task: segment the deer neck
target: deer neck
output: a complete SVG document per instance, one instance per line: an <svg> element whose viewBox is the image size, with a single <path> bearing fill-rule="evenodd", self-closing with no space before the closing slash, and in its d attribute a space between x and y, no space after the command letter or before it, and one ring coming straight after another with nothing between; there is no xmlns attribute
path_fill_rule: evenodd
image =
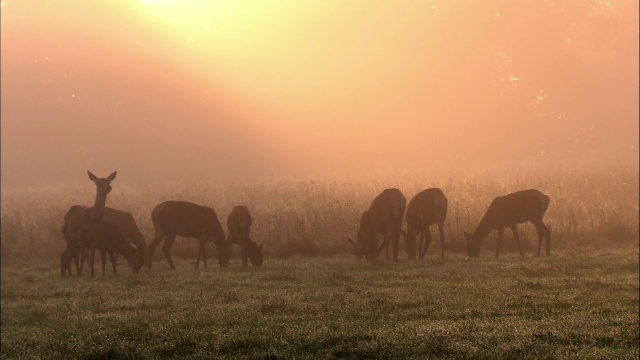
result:
<svg viewBox="0 0 640 360"><path fill-rule="evenodd" d="M102 222L102 220L104 213L106 205L106 195L107 194L103 195L98 194L95 199L93 215L91 221L92 225L96 225Z"/></svg>
<svg viewBox="0 0 640 360"><path fill-rule="evenodd" d="M473 238L479 239L479 241L482 241L494 228L491 224L488 218L485 216L480 222L473 234Z"/></svg>

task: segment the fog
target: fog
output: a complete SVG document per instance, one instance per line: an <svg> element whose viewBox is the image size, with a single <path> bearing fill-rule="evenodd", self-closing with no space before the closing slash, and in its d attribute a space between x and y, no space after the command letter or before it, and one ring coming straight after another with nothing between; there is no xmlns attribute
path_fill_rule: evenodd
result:
<svg viewBox="0 0 640 360"><path fill-rule="evenodd" d="M400 1L73 1L5 0L1 9L1 163L2 189L85 182L87 169L102 177L117 169L119 180L134 183L188 179L269 179L293 176L373 175L400 172L472 171L484 167L560 166L571 163L610 163L638 167L639 84L638 63L638 1L452 1L448 0Z"/></svg>

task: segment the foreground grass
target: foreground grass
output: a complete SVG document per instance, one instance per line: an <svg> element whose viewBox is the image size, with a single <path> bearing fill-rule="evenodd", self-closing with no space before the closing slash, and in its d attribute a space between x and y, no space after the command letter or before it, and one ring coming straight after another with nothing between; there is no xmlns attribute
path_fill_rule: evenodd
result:
<svg viewBox="0 0 640 360"><path fill-rule="evenodd" d="M119 276L61 279L55 262L27 268L6 267L2 269L2 358L392 358L638 358L638 247L602 249L569 249L554 253L552 257L521 257L509 252L496 261L487 249L482 258L473 261L452 253L442 262L431 253L427 261L374 264L357 264L353 258L266 260L264 267L241 269L238 258L226 269L193 270L194 260L177 261L177 271L170 271L163 260L156 261L153 268L134 275L121 264Z"/></svg>

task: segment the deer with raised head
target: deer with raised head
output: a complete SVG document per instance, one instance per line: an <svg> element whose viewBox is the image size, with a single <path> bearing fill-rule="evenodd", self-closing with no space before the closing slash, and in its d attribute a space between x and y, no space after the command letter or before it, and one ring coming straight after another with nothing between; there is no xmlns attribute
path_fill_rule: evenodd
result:
<svg viewBox="0 0 640 360"><path fill-rule="evenodd" d="M430 225L437 224L440 237L441 247L441 255L444 260L444 224L446 217L448 204L448 200L442 190L437 188L430 188L420 192L413 197L407 206L406 213L407 231L405 237L406 246L409 259L416 259L416 237L421 234L417 254L420 260L424 258L431 241Z"/></svg>
<svg viewBox="0 0 640 360"><path fill-rule="evenodd" d="M112 189L110 184L115 178L117 174L115 171L106 178L99 178L87 170L90 180L94 182L96 186L96 194L94 206L86 208L74 215L65 218L67 248L61 257L61 270L68 269L70 266L71 259L79 255L85 246L90 247L90 253L93 254L97 245L102 240L102 220L106 204L106 200L107 196ZM91 275L94 276L93 255L89 260L91 271ZM64 270L61 275L65 277Z"/></svg>
<svg viewBox="0 0 640 360"><path fill-rule="evenodd" d="M464 233L467 243L467 249L469 257L478 257L483 242L488 233L494 230L498 231L497 247L495 257L499 257L501 244L505 227L510 227L513 233L514 239L521 255L524 256L518 233L517 224L528 222L533 223L536 228L539 243L538 246L537 255L540 255L543 238L546 238L546 254L550 256L550 241L551 231L543 222L543 218L547 210L550 203L550 197L537 190L532 189L521 191L495 198L490 205L473 234Z"/></svg>
<svg viewBox="0 0 640 360"><path fill-rule="evenodd" d="M231 244L228 243L223 229L215 212L212 208L184 201L165 201L154 208L151 215L155 233L154 239L149 247L149 266L151 266L153 252L162 240L166 238L162 249L171 269L176 269L169 253L175 240L176 236L198 238L199 248L195 268L199 268L200 257L203 257L204 267L207 268L205 242L213 242L216 247L218 260L220 267L227 267L231 254Z"/></svg>
<svg viewBox="0 0 640 360"><path fill-rule="evenodd" d="M250 235L250 230L252 223L252 218L248 208L245 206L235 206L229 215L227 223L228 229L228 235L227 242L231 244L238 244L241 248L241 254L243 267L248 266L248 260L250 260L253 266L261 266L263 262L262 248L263 244L259 245L251 240Z"/></svg>
<svg viewBox="0 0 640 360"><path fill-rule="evenodd" d="M139 259L145 264L148 258L148 247L133 217L130 213L107 207L104 211L102 223L117 227L117 234L111 229L105 230L112 235L105 235L103 241L114 241L109 239L117 237L123 237L129 243L135 246ZM114 273L118 274L115 269L118 254L124 254L129 264L135 272L136 261L127 256L128 249L114 252L105 249L112 247L111 245L98 244L96 247L100 250L103 267L103 276L104 270L105 254L108 254L114 269ZM71 257L75 263L79 276L81 272L83 261L79 264L78 259L79 255L85 255L77 253L72 257L69 251L65 250L61 257L61 271L64 277L65 271L71 276L71 266ZM63 227L63 234L68 244L70 241L68 233L66 229L68 223L76 220L71 220L87 209L87 206L73 205L68 211L65 217L65 224Z"/></svg>
<svg viewBox="0 0 640 360"><path fill-rule="evenodd" d="M388 245L391 240L393 247L393 255L394 261L397 261L398 255L399 240L402 222L406 206L406 199L398 189L392 188L385 190L373 200L368 210L363 213L360 220L359 229L356 243L351 238L347 238L353 247L355 256L358 260L362 260L363 256L367 260L372 260L377 259L382 248L386 248L386 257L388 261ZM378 249L378 234L384 234L384 239L382 245Z"/></svg>

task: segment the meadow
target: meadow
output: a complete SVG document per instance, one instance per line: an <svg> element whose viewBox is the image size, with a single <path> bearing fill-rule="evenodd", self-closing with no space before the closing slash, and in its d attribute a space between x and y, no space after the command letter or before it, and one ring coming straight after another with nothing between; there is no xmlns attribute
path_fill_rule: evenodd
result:
<svg viewBox="0 0 640 360"><path fill-rule="evenodd" d="M227 269L193 270L194 260L178 259L176 272L163 264L137 274L121 271L123 275L75 279L60 279L55 260L28 268L4 267L2 277L2 358L93 359L214 358L513 358L633 359L638 357L638 248L627 245L601 249L574 247L557 251L550 257L519 256L512 252L497 260L489 256L471 260L460 254L448 254L443 262L433 255L425 261L381 262L377 264L357 264L350 255L311 259L295 256L289 259L269 259L262 268L241 268L237 258Z"/></svg>
<svg viewBox="0 0 640 360"><path fill-rule="evenodd" d="M85 187L69 188L63 186L2 192L2 358L451 358L638 358L638 171L621 168L605 168L588 171L526 172L479 172L468 176L371 178L359 179L285 180L257 183L174 182L132 186L121 173L114 183L106 205L133 213L148 243L153 235L149 213L155 205L165 200L186 200L214 207L226 231L226 216L236 204L248 205L254 218L253 239L264 244L265 264L259 268L240 268L239 249L234 247L230 268L221 269L211 260L209 270L194 270L196 241L180 238L171 251L178 269L172 272L159 252L155 254L154 267L133 275L121 259L118 277L107 271L106 277L60 279L59 257L65 247L60 231L64 214L72 204L92 204L96 189L88 179ZM360 214L374 197L386 187L399 187L408 199L426 187L441 187L449 199L449 211L445 228L445 260L439 260L439 242L433 241L425 261L408 261L401 245L400 262L357 263L345 237L355 235ZM552 197L545 221L552 230L552 257L534 257L535 230L532 225L521 225L526 257L518 256L510 233L507 229L500 259L493 259L496 233L489 234L479 259L467 259L462 231L473 231L493 197L533 187ZM210 244L209 256L215 260L215 248Z"/></svg>

